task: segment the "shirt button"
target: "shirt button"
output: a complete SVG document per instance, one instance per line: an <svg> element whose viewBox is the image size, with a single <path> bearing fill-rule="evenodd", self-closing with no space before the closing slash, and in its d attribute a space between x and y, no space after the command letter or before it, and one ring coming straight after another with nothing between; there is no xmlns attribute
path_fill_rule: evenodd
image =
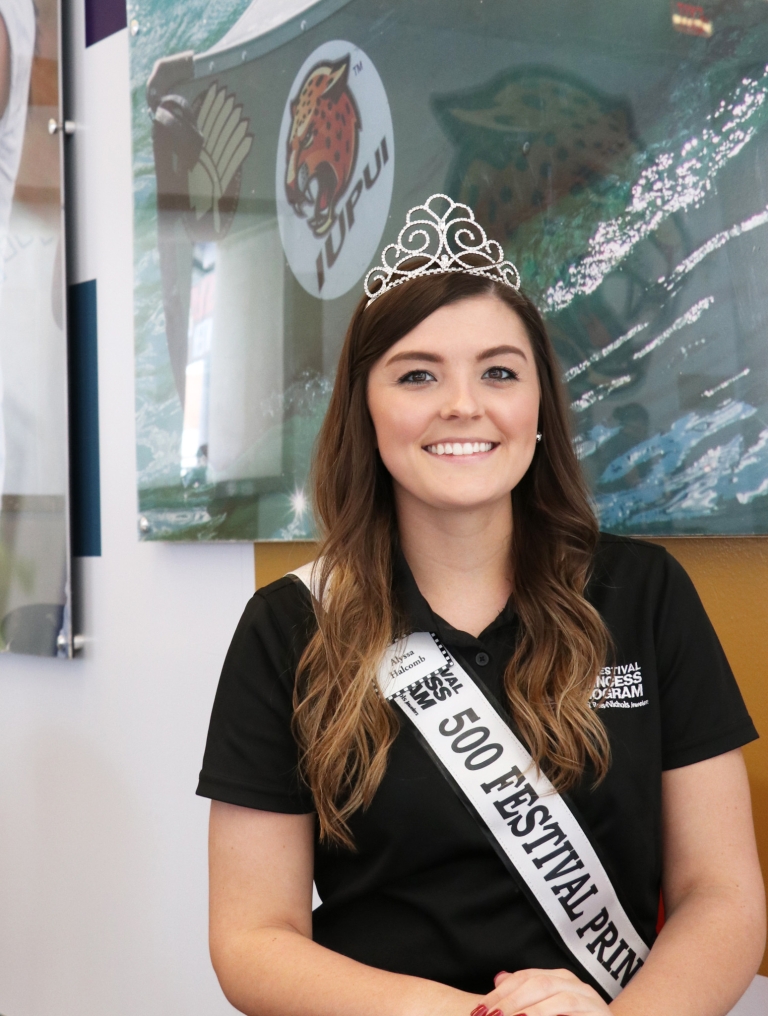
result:
<svg viewBox="0 0 768 1016"><path fill-rule="evenodd" d="M489 663L490 659L489 655L485 652L481 652L476 655L475 659L476 665L484 667Z"/></svg>

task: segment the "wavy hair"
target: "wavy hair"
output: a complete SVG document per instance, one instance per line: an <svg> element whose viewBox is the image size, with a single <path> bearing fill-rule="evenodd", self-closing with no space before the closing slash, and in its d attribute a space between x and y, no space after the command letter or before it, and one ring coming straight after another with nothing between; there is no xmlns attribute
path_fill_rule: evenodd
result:
<svg viewBox="0 0 768 1016"><path fill-rule="evenodd" d="M537 766L543 769L559 791L571 787L590 765L597 781L603 778L611 762L608 738L600 718L588 705L596 677L606 658L610 640L603 621L584 596L599 532L573 448L557 360L539 312L526 295L477 275L447 274L415 278L380 296L368 308L365 296L354 311L342 349L330 404L317 441L313 469L313 503L321 534L316 610L317 628L300 659L294 695L293 731L299 745L301 771L314 796L321 840L353 847L349 816L370 803L384 775L389 751L399 729L396 711L378 692L376 678L379 661L388 645L406 632L405 621L392 590L393 557L398 539L392 480L377 451L374 427L366 404L369 371L385 352L438 308L468 298L489 294L504 302L521 320L532 344L541 392L539 425L544 437L525 476L511 492L513 507L512 562L513 596L520 623L519 641L503 677L509 708Z"/></svg>

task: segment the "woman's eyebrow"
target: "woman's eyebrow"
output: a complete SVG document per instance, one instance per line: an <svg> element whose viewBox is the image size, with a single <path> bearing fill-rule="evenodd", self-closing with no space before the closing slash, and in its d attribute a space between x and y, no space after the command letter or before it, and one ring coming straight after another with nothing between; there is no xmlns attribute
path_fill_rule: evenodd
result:
<svg viewBox="0 0 768 1016"><path fill-rule="evenodd" d="M435 363L444 363L444 358L437 353L414 350L405 350L393 356L387 360L387 366L393 363L401 361L417 361ZM519 355L526 361L527 357L523 350L513 345L503 344L485 350L478 354L476 358L477 362L505 354Z"/></svg>
<svg viewBox="0 0 768 1016"><path fill-rule="evenodd" d="M516 346L504 344L490 348L481 352L477 357L477 362L503 354L515 354L520 356L527 361L527 356L523 350Z"/></svg>
<svg viewBox="0 0 768 1016"><path fill-rule="evenodd" d="M400 361L425 361L433 363L441 363L445 361L439 354L417 351L404 351L393 356L387 361L387 365Z"/></svg>

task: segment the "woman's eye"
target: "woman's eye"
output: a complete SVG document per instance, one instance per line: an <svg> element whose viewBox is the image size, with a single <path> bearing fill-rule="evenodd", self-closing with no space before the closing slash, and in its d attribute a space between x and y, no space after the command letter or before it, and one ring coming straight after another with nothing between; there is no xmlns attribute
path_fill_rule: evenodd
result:
<svg viewBox="0 0 768 1016"><path fill-rule="evenodd" d="M409 372L401 377L398 382L399 384L410 385L419 385L424 384L431 380L434 380L434 376L429 372L425 370L415 370Z"/></svg>
<svg viewBox="0 0 768 1016"><path fill-rule="evenodd" d="M510 368L499 366L489 368L484 374L483 378L497 381L518 380L519 376L515 371Z"/></svg>

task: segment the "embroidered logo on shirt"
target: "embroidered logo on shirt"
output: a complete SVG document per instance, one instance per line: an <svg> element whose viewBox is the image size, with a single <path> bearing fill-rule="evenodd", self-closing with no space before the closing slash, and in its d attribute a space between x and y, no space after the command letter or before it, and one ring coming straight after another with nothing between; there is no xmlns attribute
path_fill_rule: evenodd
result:
<svg viewBox="0 0 768 1016"><path fill-rule="evenodd" d="M624 709L637 708L648 704L648 699L644 697L642 670L638 662L610 667L605 667L601 670L590 698L590 707L594 709L611 708L620 708Z"/></svg>

